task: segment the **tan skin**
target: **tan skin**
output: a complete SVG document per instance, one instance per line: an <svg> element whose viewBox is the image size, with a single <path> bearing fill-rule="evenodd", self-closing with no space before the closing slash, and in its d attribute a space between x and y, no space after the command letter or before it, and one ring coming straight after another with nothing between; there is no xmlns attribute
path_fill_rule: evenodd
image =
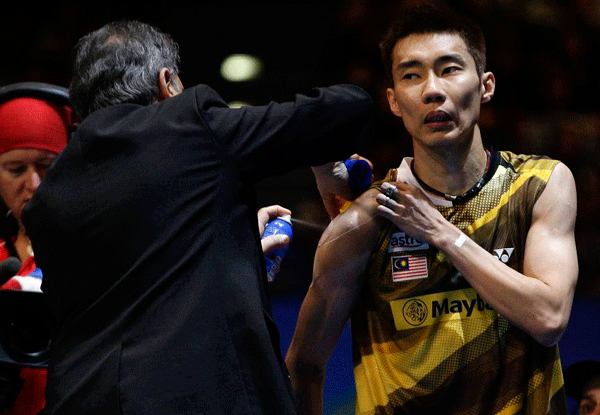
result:
<svg viewBox="0 0 600 415"><path fill-rule="evenodd" d="M518 273L495 258L469 238L459 249L454 243L462 232L445 219L422 191L402 182L384 184L381 189L371 189L360 197L346 212L334 219L321 238L315 258L312 284L302 305L295 333L286 358L302 413L322 414L322 395L325 367L364 283L367 262L385 218L413 237L438 247L476 290L494 309L543 345L551 345L557 342L565 329L569 318L578 270L574 236L576 197L573 175L565 165L559 164L553 172L542 194L534 206L532 223L527 236L523 273ZM478 124L480 105L492 99L496 81L490 72L478 76L474 61L460 36L452 34L418 34L402 39L395 45L393 59L394 87L386 90L391 111L402 119L413 140L415 167L418 175L433 188L451 194L461 194L475 184L485 168L486 157ZM397 187L392 200L381 192L392 186Z"/></svg>
<svg viewBox="0 0 600 415"><path fill-rule="evenodd" d="M343 161L338 161L325 164L325 165L311 167L315 177L317 186L325 207L325 208L331 220L340 214L340 209L345 203L345 201L354 200L357 195L353 194L348 185L348 172ZM355 160L364 160L373 168L372 162L356 153L349 158Z"/></svg>

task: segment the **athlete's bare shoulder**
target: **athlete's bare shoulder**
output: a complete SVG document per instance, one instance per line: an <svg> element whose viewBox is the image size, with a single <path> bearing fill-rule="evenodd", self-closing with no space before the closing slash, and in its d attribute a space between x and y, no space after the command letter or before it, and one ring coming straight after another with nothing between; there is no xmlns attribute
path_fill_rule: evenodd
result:
<svg viewBox="0 0 600 415"><path fill-rule="evenodd" d="M324 289L333 289L333 287L344 287L359 286L358 282L364 274L369 258L374 247L380 230L384 224L386 220L376 215L377 203L374 197L380 192L376 189L371 189L364 193L345 211L336 217L330 224L321 237L315 256L313 272L313 283Z"/></svg>
<svg viewBox="0 0 600 415"><path fill-rule="evenodd" d="M380 192L377 188L373 188L366 191L353 202L348 209L333 219L323 234L318 246L334 241L342 236L347 244L351 240L357 244L367 243L372 240L369 236L377 233L383 224L383 220L377 216L377 208L378 204L375 199L376 195Z"/></svg>

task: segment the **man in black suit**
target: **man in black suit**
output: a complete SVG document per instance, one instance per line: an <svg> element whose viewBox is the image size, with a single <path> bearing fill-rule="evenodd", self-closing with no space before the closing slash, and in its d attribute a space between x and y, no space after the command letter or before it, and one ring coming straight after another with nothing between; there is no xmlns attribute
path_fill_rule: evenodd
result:
<svg viewBox="0 0 600 415"><path fill-rule="evenodd" d="M296 411L279 345L278 332L270 315L264 262L260 246L253 184L264 177L281 174L291 169L343 159L353 152L356 143L369 137L373 102L365 92L349 85L317 89L286 103L231 109L205 84L184 90L178 75L176 45L168 36L140 22L112 23L82 38L76 46L71 98L83 121L26 208L24 220L45 278L42 286L56 320L47 391L47 409L50 414L292 414Z"/></svg>

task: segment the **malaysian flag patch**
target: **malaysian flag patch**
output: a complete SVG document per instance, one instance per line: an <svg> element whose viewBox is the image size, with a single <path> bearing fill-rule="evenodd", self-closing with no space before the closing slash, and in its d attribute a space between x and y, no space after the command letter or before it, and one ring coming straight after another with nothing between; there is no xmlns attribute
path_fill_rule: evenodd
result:
<svg viewBox="0 0 600 415"><path fill-rule="evenodd" d="M427 278L428 274L427 267L427 259L426 255L406 255L404 256L394 256L391 258L392 272L392 278L393 282L400 282L417 279Z"/></svg>

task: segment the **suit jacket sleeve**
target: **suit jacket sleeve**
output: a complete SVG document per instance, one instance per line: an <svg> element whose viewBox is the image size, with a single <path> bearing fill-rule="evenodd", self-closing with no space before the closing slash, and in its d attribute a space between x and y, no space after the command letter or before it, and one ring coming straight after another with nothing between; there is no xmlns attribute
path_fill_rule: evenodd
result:
<svg viewBox="0 0 600 415"><path fill-rule="evenodd" d="M209 130L219 134L213 134L215 139L237 166L240 171L254 180L281 173L306 165L319 165L331 161L344 159L372 137L373 102L369 95L359 87L348 85L339 85L326 88L316 88L303 95L297 95L293 101L282 103L272 102L264 106L249 106L238 109L229 109L210 88L197 88L196 93L201 117Z"/></svg>

